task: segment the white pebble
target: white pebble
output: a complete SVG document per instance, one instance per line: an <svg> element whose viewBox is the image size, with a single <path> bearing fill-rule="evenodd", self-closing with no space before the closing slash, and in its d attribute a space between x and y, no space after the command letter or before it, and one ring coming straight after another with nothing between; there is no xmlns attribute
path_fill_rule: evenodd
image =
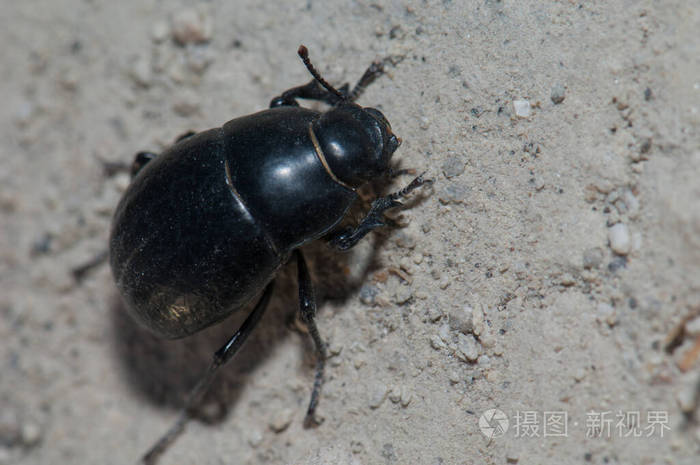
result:
<svg viewBox="0 0 700 465"><path fill-rule="evenodd" d="M484 332L485 328L484 314L481 308L473 309L472 326L472 331L475 336L480 336Z"/></svg>
<svg viewBox="0 0 700 465"><path fill-rule="evenodd" d="M148 60L143 57L138 57L132 64L129 70L129 75L134 82L140 86L144 87L148 87L151 83L152 75L151 66Z"/></svg>
<svg viewBox="0 0 700 465"><path fill-rule="evenodd" d="M269 425L272 430L276 433L279 433L283 431L288 428L291 423L294 411L290 409L282 409L276 412Z"/></svg>
<svg viewBox="0 0 700 465"><path fill-rule="evenodd" d="M373 387L369 402L369 407L372 409L377 409L382 404L386 397L388 393L388 388L382 384L378 384Z"/></svg>
<svg viewBox="0 0 700 465"><path fill-rule="evenodd" d="M403 304L407 302L412 296L412 291L410 286L406 285L398 284L396 287L394 294L396 304Z"/></svg>
<svg viewBox="0 0 700 465"><path fill-rule="evenodd" d="M460 332L466 334L473 330L473 309L467 305L456 309L452 309L449 314L449 324L452 329Z"/></svg>
<svg viewBox="0 0 700 465"><path fill-rule="evenodd" d="M610 304L604 303L600 303L597 307L597 314L596 319L600 322L605 322L610 326L614 326L617 322L617 317L615 309Z"/></svg>
<svg viewBox="0 0 700 465"><path fill-rule="evenodd" d="M22 441L25 446L30 447L36 445L41 439L41 429L37 424L33 423L25 423L22 427L21 433Z"/></svg>
<svg viewBox="0 0 700 465"><path fill-rule="evenodd" d="M167 38L170 33L170 27L166 21L160 20L153 24L151 31L151 37L154 42L159 43L163 42Z"/></svg>
<svg viewBox="0 0 700 465"><path fill-rule="evenodd" d="M680 409L685 413L690 413L694 412L697 404L695 397L695 386L686 386L678 392L676 396Z"/></svg>
<svg viewBox="0 0 700 465"><path fill-rule="evenodd" d="M404 385L401 389L401 394L400 403L403 408L407 407L410 403L412 399L412 395Z"/></svg>
<svg viewBox="0 0 700 465"><path fill-rule="evenodd" d="M184 45L191 43L201 43L209 41L212 37L213 23L212 18L202 10L198 11L194 9L184 9L177 13L173 18L172 33L174 38L179 44Z"/></svg>
<svg viewBox="0 0 700 465"><path fill-rule="evenodd" d="M609 228L609 240L611 249L616 253L620 255L627 255L631 250L631 246L632 246L629 229L625 223L618 223Z"/></svg>
<svg viewBox="0 0 700 465"><path fill-rule="evenodd" d="M392 403L398 403L401 397L401 392L399 387L397 386L393 386L390 390L388 395L389 399Z"/></svg>
<svg viewBox="0 0 700 465"><path fill-rule="evenodd" d="M685 324L685 330L688 335L692 336L696 336L700 335L700 316L699 316L689 321Z"/></svg>
<svg viewBox="0 0 700 465"><path fill-rule="evenodd" d="M530 116L531 110L530 104L528 100L515 100L512 102L515 115L521 118L526 118Z"/></svg>
<svg viewBox="0 0 700 465"><path fill-rule="evenodd" d="M460 334L459 337L456 354L459 359L466 362L474 362L478 359L479 355L479 348L475 338L471 334L469 335Z"/></svg>
<svg viewBox="0 0 700 465"><path fill-rule="evenodd" d="M261 444L263 440L263 436L262 432L257 429L253 428L253 429L249 430L247 436L247 441L251 447L256 448Z"/></svg>
<svg viewBox="0 0 700 465"><path fill-rule="evenodd" d="M438 335L433 335L430 340L431 344L432 347L436 350L441 350L446 348L447 346L446 345Z"/></svg>

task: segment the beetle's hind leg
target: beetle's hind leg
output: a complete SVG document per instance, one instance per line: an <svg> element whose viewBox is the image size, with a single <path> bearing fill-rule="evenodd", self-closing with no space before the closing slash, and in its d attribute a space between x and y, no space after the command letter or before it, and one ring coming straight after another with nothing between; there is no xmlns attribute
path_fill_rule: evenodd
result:
<svg viewBox="0 0 700 465"><path fill-rule="evenodd" d="M317 358L315 378L304 424L307 427L316 425L320 423L315 414L323 381L325 362L327 357L326 346L320 335L315 321L316 311L317 307L313 288L313 284L305 260L301 251L297 249L295 252L298 270L300 318L307 328L315 346Z"/></svg>
<svg viewBox="0 0 700 465"><path fill-rule="evenodd" d="M383 217L384 211L404 205L398 199L402 198L417 188L425 184L431 184L433 180L423 178L424 172L401 190L384 197L377 198L372 202L370 210L367 214L355 228L350 228L344 229L328 237L330 244L340 250L348 250L354 246L367 234L372 230L386 225Z"/></svg>
<svg viewBox="0 0 700 465"><path fill-rule="evenodd" d="M204 375L191 391L188 396L185 405L180 412L176 421L171 427L148 451L141 459L142 464L154 464L158 458L167 448L183 431L192 411L198 404L210 386L219 368L228 362L237 352L257 325L268 305L274 286L274 280L268 284L256 306L236 332L220 349L216 351L210 364Z"/></svg>

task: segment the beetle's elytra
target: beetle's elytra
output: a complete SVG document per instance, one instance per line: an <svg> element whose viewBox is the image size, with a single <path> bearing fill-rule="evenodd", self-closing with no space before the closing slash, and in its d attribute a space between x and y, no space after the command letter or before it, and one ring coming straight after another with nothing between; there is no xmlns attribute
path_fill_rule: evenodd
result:
<svg viewBox="0 0 700 465"><path fill-rule="evenodd" d="M185 337L218 322L247 305L257 295L264 291L253 311L233 337L215 354L213 363L189 399L177 424L143 457L151 463L183 427L188 412L208 386L217 368L231 358L261 318L269 299L277 270L295 256L297 262L301 319L308 327L318 354L317 372L306 421L313 422L324 367L325 347L314 322L316 307L310 275L299 246L322 237L341 250L351 248L372 229L383 226L383 211L401 205L397 200L426 182L420 176L399 192L376 199L366 217L354 228L336 229L357 196L355 190L369 181L392 174L390 159L400 143L386 118L376 109L364 108L354 103L367 85L383 72L380 63L372 64L352 90L346 85L338 91L325 81L311 65L305 46L298 52L314 79L306 85L293 88L273 99L269 109L229 121L221 127L197 133L189 133L159 155L141 152L132 166L133 179L115 211L110 239L110 262L115 280L132 316L156 334L169 338ZM300 107L296 99L319 100L332 106L324 113Z"/></svg>

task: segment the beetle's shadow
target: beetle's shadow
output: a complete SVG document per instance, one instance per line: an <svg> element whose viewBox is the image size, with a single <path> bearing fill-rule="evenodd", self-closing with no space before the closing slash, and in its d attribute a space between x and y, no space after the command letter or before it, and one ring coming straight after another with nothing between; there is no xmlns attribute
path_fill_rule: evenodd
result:
<svg viewBox="0 0 700 465"><path fill-rule="evenodd" d="M158 337L136 323L128 314L119 296L114 294L111 305L116 350L123 376L132 391L149 403L173 410L182 408L191 388L201 379L215 352L240 326L252 309L252 305L228 318L221 323L183 339L169 340ZM275 345L291 335L294 320L298 313L298 288L295 264L293 258L277 276L275 289L268 310L245 344L230 362L220 369L213 384L195 415L201 420L212 423L221 422L235 404L247 379L274 350ZM318 312L323 315L325 301L345 301L357 292L369 272L379 266L373 258L369 258L367 267L357 276L348 277L348 263L352 253L338 253L320 241L303 248L308 261L317 296ZM305 374L309 380L309 394L313 383L315 356L310 338L305 336L303 349L306 363ZM323 337L331 328L321 328ZM370 255L375 256L377 248L373 247ZM380 239L374 243L379 246L384 240Z"/></svg>
<svg viewBox="0 0 700 465"><path fill-rule="evenodd" d="M211 361L213 354L240 326L253 307L236 313L219 324L183 339L167 340L154 335L140 326L129 317L120 298L114 294L111 304L115 343L124 377L131 389L148 402L174 410L181 409L192 387L200 380ZM293 259L277 276L275 290L266 314L244 345L229 364L221 368L201 405L207 408L195 408L196 416L205 421L213 423L223 420L236 402L247 379L274 350L275 345L291 335L290 324L298 314L298 283ZM319 314L323 315L325 302L331 301L341 303L356 295L371 273L383 267L378 258L378 253L384 246L394 228L384 228L373 233L372 246L361 260L362 266L350 266L351 262L357 262L357 251L340 253L321 240L303 247L303 251L308 261L315 287ZM315 360L314 348L309 337L304 337L304 349L310 393L313 380ZM350 217L362 216L361 211L367 211L365 204L350 212ZM422 202L423 198L419 197L406 204L408 209ZM322 338L332 329L321 327Z"/></svg>

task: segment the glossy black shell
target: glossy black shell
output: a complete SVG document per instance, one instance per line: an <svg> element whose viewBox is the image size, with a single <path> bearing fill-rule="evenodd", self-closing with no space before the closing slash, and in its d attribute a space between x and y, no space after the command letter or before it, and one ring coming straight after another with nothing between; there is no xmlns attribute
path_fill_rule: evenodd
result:
<svg viewBox="0 0 700 465"><path fill-rule="evenodd" d="M341 220L356 197L355 192L334 180L319 159L311 137L310 126L321 113L299 107L280 107L232 120L222 127L199 133L176 144L147 164L132 181L116 210L110 238L110 262L117 284L133 317L154 332L164 337L177 338L192 334L219 321L243 307L273 278L278 268L286 262L294 249L327 233Z"/></svg>

